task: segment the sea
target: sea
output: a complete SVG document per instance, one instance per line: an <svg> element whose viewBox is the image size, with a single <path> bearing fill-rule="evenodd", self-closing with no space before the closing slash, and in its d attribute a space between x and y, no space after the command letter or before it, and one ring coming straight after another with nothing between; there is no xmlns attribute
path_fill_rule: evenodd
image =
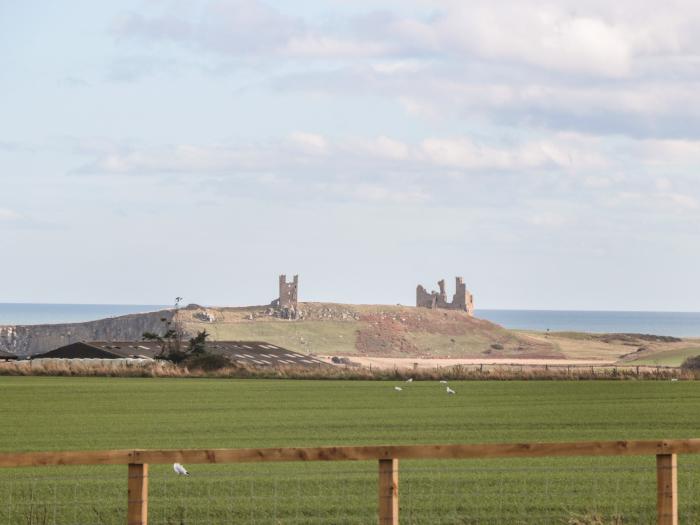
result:
<svg viewBox="0 0 700 525"><path fill-rule="evenodd" d="M119 305L97 304L48 304L26 303L0 303L0 325L23 325L46 324L71 323L88 321L136 313L150 312L169 307L161 305Z"/></svg>
<svg viewBox="0 0 700 525"><path fill-rule="evenodd" d="M597 333L635 333L661 335L680 337L700 337L700 312L664 312L642 311L585 311L563 310L481 310L477 309L474 316L486 319L511 329L590 332Z"/></svg>
<svg viewBox="0 0 700 525"><path fill-rule="evenodd" d="M517 310L477 309L475 313L477 317L489 320L507 328L544 331L573 331L603 333L638 333L684 337L700 337L700 312L607 311L541 310ZM0 303L0 325L70 323L87 321L135 313L154 311L170 307L163 305L52 304L12 303Z"/></svg>

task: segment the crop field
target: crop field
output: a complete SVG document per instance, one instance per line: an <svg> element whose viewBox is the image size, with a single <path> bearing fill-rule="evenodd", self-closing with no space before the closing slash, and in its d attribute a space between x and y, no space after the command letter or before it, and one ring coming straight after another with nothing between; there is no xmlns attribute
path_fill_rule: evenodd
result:
<svg viewBox="0 0 700 525"><path fill-rule="evenodd" d="M700 437L700 383L663 381L527 382L450 382L457 394L449 397L438 382L341 381L10 377L0 377L0 451L19 451L153 448L215 448L389 444L516 442L681 438ZM653 456L632 458L554 458L519 460L400 461L400 498L402 523L440 524L523 523L652 523L655 518L655 464ZM377 462L188 465L191 477L177 477L168 465L150 466L150 524L272 523L277 524L330 523L376 523ZM126 466L0 469L0 524L124 523L126 506ZM678 459L681 523L699 523L700 457L680 455Z"/></svg>

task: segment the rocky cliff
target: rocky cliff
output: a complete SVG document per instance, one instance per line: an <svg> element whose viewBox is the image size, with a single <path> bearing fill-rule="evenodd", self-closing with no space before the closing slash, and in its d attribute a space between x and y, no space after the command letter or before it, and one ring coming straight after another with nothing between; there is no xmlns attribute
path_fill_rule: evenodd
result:
<svg viewBox="0 0 700 525"><path fill-rule="evenodd" d="M125 340L140 340L143 333L147 331L159 333L163 331L163 319L170 320L174 314L170 309L154 312L128 315L81 323L30 325L0 326L0 350L19 355L31 355L45 352L73 342L104 340L110 341Z"/></svg>

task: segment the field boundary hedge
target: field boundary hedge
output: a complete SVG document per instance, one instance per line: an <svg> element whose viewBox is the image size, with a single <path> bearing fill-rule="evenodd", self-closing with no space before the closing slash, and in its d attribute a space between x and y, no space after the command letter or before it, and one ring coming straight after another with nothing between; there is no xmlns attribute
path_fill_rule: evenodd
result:
<svg viewBox="0 0 700 525"><path fill-rule="evenodd" d="M409 379L430 381L439 380L502 380L696 380L700 371L660 366L616 366L612 365L598 366L570 365L458 365L447 367L408 369L410 368L376 369L339 365L332 367L257 367L235 366L212 371L198 369L192 370L185 367L159 362L128 364L119 367L87 364L83 361L76 363L66 362L36 363L25 361L0 363L0 376L55 376L78 377L150 377L195 378L283 379L356 380L405 380Z"/></svg>

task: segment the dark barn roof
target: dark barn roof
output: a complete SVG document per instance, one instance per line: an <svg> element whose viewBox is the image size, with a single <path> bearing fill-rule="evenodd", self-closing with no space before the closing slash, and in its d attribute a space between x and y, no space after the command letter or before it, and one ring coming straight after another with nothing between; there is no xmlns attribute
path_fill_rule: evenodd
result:
<svg viewBox="0 0 700 525"><path fill-rule="evenodd" d="M32 356L33 359L42 358L87 359L112 359L141 357L150 358L154 357L160 350L160 346L149 341L147 342L78 342L66 345L42 354Z"/></svg>
<svg viewBox="0 0 700 525"><path fill-rule="evenodd" d="M147 358L153 358L161 352L161 344L155 341L118 341L114 342L96 341L86 343L89 345L114 354L120 358L136 357Z"/></svg>
<svg viewBox="0 0 700 525"><path fill-rule="evenodd" d="M326 363L313 357L286 349L269 343L257 341L211 341L206 343L206 347L209 352L223 354L237 364L253 366L264 366L285 367L292 366L308 368L308 367L331 366Z"/></svg>
<svg viewBox="0 0 700 525"><path fill-rule="evenodd" d="M275 367L308 367L331 366L321 360L265 342L257 341L207 341L206 350L212 353L223 355L236 364L260 367L270 366ZM35 355L33 359L42 358L87 359L152 358L160 353L161 348L157 342L149 341L137 341L115 342L96 341L94 342L80 342L69 344L43 354Z"/></svg>

